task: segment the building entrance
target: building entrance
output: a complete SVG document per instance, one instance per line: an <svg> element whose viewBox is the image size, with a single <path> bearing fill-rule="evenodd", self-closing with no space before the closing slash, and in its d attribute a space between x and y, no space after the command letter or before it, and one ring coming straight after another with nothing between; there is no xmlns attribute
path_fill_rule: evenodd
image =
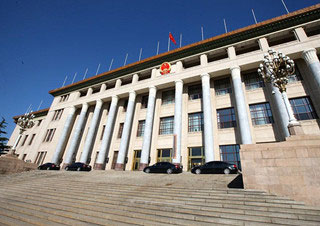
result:
<svg viewBox="0 0 320 226"><path fill-rule="evenodd" d="M133 166L132 170L134 171L139 170L140 161L141 155L141 150L134 150L134 153Z"/></svg>
<svg viewBox="0 0 320 226"><path fill-rule="evenodd" d="M172 162L172 149L159 149L158 152L157 162Z"/></svg>
<svg viewBox="0 0 320 226"><path fill-rule="evenodd" d="M117 161L118 155L118 151L114 151L113 159L111 169L115 169L115 166Z"/></svg>
<svg viewBox="0 0 320 226"><path fill-rule="evenodd" d="M195 166L201 165L205 163L205 152L203 147L192 147L187 149L189 149L188 170L190 170Z"/></svg>

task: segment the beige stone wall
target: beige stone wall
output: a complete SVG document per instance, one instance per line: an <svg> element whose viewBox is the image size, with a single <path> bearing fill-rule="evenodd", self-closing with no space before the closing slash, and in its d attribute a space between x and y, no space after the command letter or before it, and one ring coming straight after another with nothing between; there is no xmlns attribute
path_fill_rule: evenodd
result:
<svg viewBox="0 0 320 226"><path fill-rule="evenodd" d="M293 136L288 138L287 141L275 143L265 144L242 145L240 151L244 185L246 189L259 189L267 191L274 194L285 196L316 206L320 206L320 136L302 135L304 136Z"/></svg>

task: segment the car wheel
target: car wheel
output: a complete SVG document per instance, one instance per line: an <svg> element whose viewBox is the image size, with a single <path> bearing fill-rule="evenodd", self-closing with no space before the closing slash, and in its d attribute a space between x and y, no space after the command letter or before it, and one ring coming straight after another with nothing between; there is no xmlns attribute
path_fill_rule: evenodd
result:
<svg viewBox="0 0 320 226"><path fill-rule="evenodd" d="M225 170L224 168L224 174L230 174L230 169L226 168Z"/></svg>
<svg viewBox="0 0 320 226"><path fill-rule="evenodd" d="M78 166L77 171L81 171L81 168L79 167Z"/></svg>
<svg viewBox="0 0 320 226"><path fill-rule="evenodd" d="M195 171L196 174L201 174L201 169L196 169L196 173Z"/></svg>
<svg viewBox="0 0 320 226"><path fill-rule="evenodd" d="M66 167L65 170L68 171L69 169L69 167Z"/></svg>
<svg viewBox="0 0 320 226"><path fill-rule="evenodd" d="M149 168L145 170L145 173L150 173L150 169Z"/></svg>
<svg viewBox="0 0 320 226"><path fill-rule="evenodd" d="M167 169L167 174L171 174L173 172L172 169L168 168L170 169Z"/></svg>
<svg viewBox="0 0 320 226"><path fill-rule="evenodd" d="M50 167L47 167L46 170L50 170Z"/></svg>

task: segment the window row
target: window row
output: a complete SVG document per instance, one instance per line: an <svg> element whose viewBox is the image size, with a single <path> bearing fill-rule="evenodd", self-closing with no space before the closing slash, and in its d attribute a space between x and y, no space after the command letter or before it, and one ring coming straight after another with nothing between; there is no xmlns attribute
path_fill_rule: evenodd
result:
<svg viewBox="0 0 320 226"><path fill-rule="evenodd" d="M51 129L47 129L46 134L43 140L43 142L51 142L55 133L56 129L57 128L53 128Z"/></svg>
<svg viewBox="0 0 320 226"><path fill-rule="evenodd" d="M52 120L53 121L59 120L61 117L63 113L63 109L59 109L61 110L55 110Z"/></svg>

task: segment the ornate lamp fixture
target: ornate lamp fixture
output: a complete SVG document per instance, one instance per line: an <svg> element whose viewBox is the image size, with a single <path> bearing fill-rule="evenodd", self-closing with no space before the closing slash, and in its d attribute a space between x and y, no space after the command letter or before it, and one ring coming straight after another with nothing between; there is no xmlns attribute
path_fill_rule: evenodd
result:
<svg viewBox="0 0 320 226"><path fill-rule="evenodd" d="M286 93L286 87L289 80L289 76L294 74L295 70L294 61L287 56L280 52L278 52L272 49L269 49L267 54L264 55L263 63L260 64L258 70L258 74L262 77L265 82L270 83L274 86L278 88L282 96L289 118L289 123L288 127L290 132L290 127L297 125L301 125L297 121L295 117L291 106Z"/></svg>
<svg viewBox="0 0 320 226"><path fill-rule="evenodd" d="M32 114L32 110L31 112L27 113L19 118L17 121L17 124L20 128L19 135L14 144L14 146L13 146L8 154L12 154L12 156L15 152L16 147L18 143L21 138L24 131L26 131L26 129L32 128L34 126L34 122L33 120L35 116Z"/></svg>

